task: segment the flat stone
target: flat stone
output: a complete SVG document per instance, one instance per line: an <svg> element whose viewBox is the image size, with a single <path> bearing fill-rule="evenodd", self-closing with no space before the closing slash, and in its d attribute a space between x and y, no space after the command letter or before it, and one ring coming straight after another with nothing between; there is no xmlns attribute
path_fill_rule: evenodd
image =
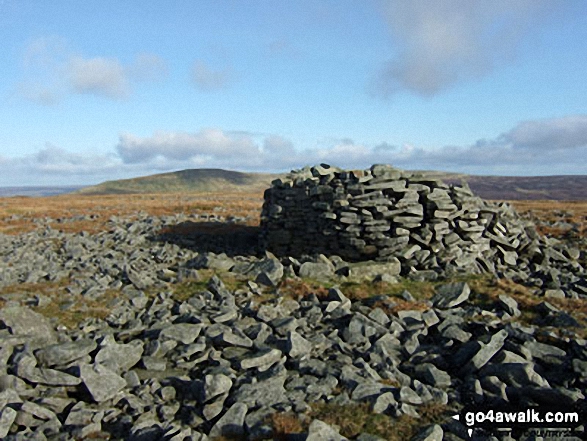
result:
<svg viewBox="0 0 587 441"><path fill-rule="evenodd" d="M294 331L290 331L287 338L286 345L286 354L293 358L302 357L309 354L312 350L313 346L312 342L311 342L303 337L298 333Z"/></svg>
<svg viewBox="0 0 587 441"><path fill-rule="evenodd" d="M382 384L376 382L370 381L363 381L356 386L353 390L351 397L352 400L357 401L362 401L366 399L370 399L377 396L381 395L382 390L386 387Z"/></svg>
<svg viewBox="0 0 587 441"><path fill-rule="evenodd" d="M502 381L511 386L518 387L532 385L542 387L550 387L548 381L541 376L535 371L533 363L503 363L499 364L491 364L484 367L479 374L482 376L487 376L492 375L497 377Z"/></svg>
<svg viewBox="0 0 587 441"><path fill-rule="evenodd" d="M194 342L196 338L200 335L200 331L202 330L203 326L202 324L179 323L177 324L173 324L162 329L159 336L160 338L164 339L164 338L178 341L184 344L189 344Z"/></svg>
<svg viewBox="0 0 587 441"><path fill-rule="evenodd" d="M0 410L0 438L5 439L9 432L11 427L15 420L17 416L17 411L10 407L6 407Z"/></svg>
<svg viewBox="0 0 587 441"><path fill-rule="evenodd" d="M118 344L111 336L107 336L100 344L101 348L96 355L95 362L103 365L116 372L125 372L137 364L140 360L144 350L142 341L132 341L127 344Z"/></svg>
<svg viewBox="0 0 587 441"><path fill-rule="evenodd" d="M144 356L140 359L144 368L150 371L155 371L162 372L167 369L167 363L166 359L149 356Z"/></svg>
<svg viewBox="0 0 587 441"><path fill-rule="evenodd" d="M466 282L461 282L457 283L445 284L436 289L437 293L433 298L432 301L435 307L443 309L451 308L459 305L468 300L470 293L470 288Z"/></svg>
<svg viewBox="0 0 587 441"><path fill-rule="evenodd" d="M40 364L47 367L52 367L58 365L66 365L85 356L97 348L97 344L94 340L88 339L81 339L76 341L52 345L46 347L35 351L35 355Z"/></svg>
<svg viewBox="0 0 587 441"><path fill-rule="evenodd" d="M339 431L326 423L318 419L314 419L310 425L308 431L308 435L305 441L342 441L347 439L339 434Z"/></svg>
<svg viewBox="0 0 587 441"><path fill-rule="evenodd" d="M401 263L397 258L393 257L387 262L379 262L369 261L352 263L349 265L351 273L350 278L357 281L365 280L372 281L377 276L381 276L385 275L392 276L398 276L401 271Z"/></svg>
<svg viewBox="0 0 587 441"><path fill-rule="evenodd" d="M468 364L467 368L471 368L475 370L480 368L487 364L492 357L502 348L505 341L508 336L507 330L502 330L492 335L490 341L486 344L481 344L481 348L473 357Z"/></svg>
<svg viewBox="0 0 587 441"><path fill-rule="evenodd" d="M422 397L416 392L408 386L404 386L400 388L400 392L399 394L401 402L407 404L418 405L423 403Z"/></svg>
<svg viewBox="0 0 587 441"><path fill-rule="evenodd" d="M227 376L222 374L210 374L205 376L204 383L204 401L207 402L218 396L228 392L231 388L233 383L231 379Z"/></svg>
<svg viewBox="0 0 587 441"><path fill-rule="evenodd" d="M421 380L421 381L434 387L440 387L438 388L449 387L451 384L451 378L449 374L439 369L431 363L424 363L416 366L415 369L415 374L417 378Z"/></svg>
<svg viewBox="0 0 587 441"><path fill-rule="evenodd" d="M246 348L251 348L253 345L253 341L245 335L240 335L236 334L231 331L225 331L220 334L214 341L223 345L236 346Z"/></svg>
<svg viewBox="0 0 587 441"><path fill-rule="evenodd" d="M250 276L255 277L255 281L260 284L268 286L276 286L284 275L284 267L278 259L274 258L266 258L254 264L252 269L249 274Z"/></svg>
<svg viewBox="0 0 587 441"><path fill-rule="evenodd" d="M245 359L240 362L241 369L248 369L261 367L270 365L279 361L282 356L282 352L277 349L272 349Z"/></svg>
<svg viewBox="0 0 587 441"><path fill-rule="evenodd" d="M331 279L334 275L334 270L333 266L325 263L305 262L300 267L299 272L299 276L303 278L313 279L319 281L326 281Z"/></svg>
<svg viewBox="0 0 587 441"><path fill-rule="evenodd" d="M244 426L245 418L249 407L245 404L236 402L226 412L216 423L212 428L209 434L210 438L221 437L219 436L230 437L238 437L243 436L245 431Z"/></svg>
<svg viewBox="0 0 587 441"><path fill-rule="evenodd" d="M392 392L385 392L378 396L373 403L371 408L374 413L379 413L379 414L388 412L389 408L394 408L398 406L398 404Z"/></svg>
<svg viewBox="0 0 587 441"><path fill-rule="evenodd" d="M98 363L92 365L81 365L79 368L79 376L95 401L99 403L106 401L113 397L126 386L126 381L115 372L100 364Z"/></svg>
<svg viewBox="0 0 587 441"><path fill-rule="evenodd" d="M511 297L504 294L500 294L498 303L500 307L510 315L514 317L520 316L521 312L518 307L518 303Z"/></svg>
<svg viewBox="0 0 587 441"><path fill-rule="evenodd" d="M29 344L35 347L45 346L57 342L57 336L53 328L47 319L43 316L27 307L15 306L10 306L0 309L0 323L10 329L11 334L25 337L29 340Z"/></svg>
<svg viewBox="0 0 587 441"><path fill-rule="evenodd" d="M232 396L233 400L246 404L250 407L266 407L275 406L281 403L289 403L290 400L284 386L285 376L275 376L268 379L259 381L255 383L244 384L240 386Z"/></svg>
<svg viewBox="0 0 587 441"><path fill-rule="evenodd" d="M54 369L46 368L34 368L25 372L21 376L26 380L35 383L56 386L74 386L80 384L81 380L74 376Z"/></svg>

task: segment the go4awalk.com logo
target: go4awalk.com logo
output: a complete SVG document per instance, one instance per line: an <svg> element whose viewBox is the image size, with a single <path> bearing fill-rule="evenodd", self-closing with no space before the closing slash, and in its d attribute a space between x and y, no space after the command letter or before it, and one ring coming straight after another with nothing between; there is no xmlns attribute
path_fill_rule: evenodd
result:
<svg viewBox="0 0 587 441"><path fill-rule="evenodd" d="M517 439L524 434L539 436L545 439L587 439L587 421L586 402L584 400L571 408L564 408L560 406L538 407L514 407L502 408L482 406L468 406L462 409L460 413L452 417L465 426L470 437L479 436L483 434L502 435L509 433Z"/></svg>

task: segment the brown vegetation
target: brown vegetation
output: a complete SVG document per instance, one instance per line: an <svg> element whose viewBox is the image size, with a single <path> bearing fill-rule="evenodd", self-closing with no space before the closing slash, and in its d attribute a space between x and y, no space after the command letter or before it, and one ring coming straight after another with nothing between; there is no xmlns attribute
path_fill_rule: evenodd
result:
<svg viewBox="0 0 587 441"><path fill-rule="evenodd" d="M35 219L52 218L51 227L67 232L85 231L93 233L107 229L107 222L111 216L135 217L140 213L157 216L181 213L190 214L216 214L225 217L231 216L248 217L250 225L257 225L263 201L261 193L168 193L162 194L107 195L63 195L39 198L23 197L10 197L0 198L0 233L9 234L18 234L36 229ZM60 223L57 219L68 219L84 215L93 215L97 217L93 220L76 220Z"/></svg>
<svg viewBox="0 0 587 441"><path fill-rule="evenodd" d="M529 215L542 221L554 222L555 221L563 221L568 223L577 225L576 238L587 238L587 201L561 201L543 200L541 201L512 201L511 203L521 215ZM569 233L569 228L552 227L539 225L537 230L542 234L549 235L555 237L563 237Z"/></svg>

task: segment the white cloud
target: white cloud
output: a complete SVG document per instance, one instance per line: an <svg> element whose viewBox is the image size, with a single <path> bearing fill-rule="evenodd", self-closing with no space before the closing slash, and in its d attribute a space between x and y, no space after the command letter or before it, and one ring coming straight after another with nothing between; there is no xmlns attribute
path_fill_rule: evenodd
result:
<svg viewBox="0 0 587 441"><path fill-rule="evenodd" d="M88 57L77 54L69 47L63 38L55 36L40 38L32 41L24 48L22 58L22 77L16 85L16 94L25 99L42 105L52 105L57 103L69 94L90 94L109 99L117 100L127 98L132 92L132 83L136 81L160 81L167 75L167 67L165 61L157 55L148 53L139 53L132 63L125 65L118 58L100 56Z"/></svg>
<svg viewBox="0 0 587 441"><path fill-rule="evenodd" d="M109 154L74 153L48 143L44 147L33 154L15 158L3 158L0 162L0 185L5 186L32 185L72 185L85 184L91 182L98 182L108 179L112 176L121 176L125 171L121 169L121 161L115 155Z"/></svg>
<svg viewBox="0 0 587 441"><path fill-rule="evenodd" d="M572 149L587 146L587 115L575 115L557 118L529 121L525 121L519 124L512 130L503 135L503 139L511 143L517 148L526 148L544 150L554 149L558 150L567 149Z"/></svg>
<svg viewBox="0 0 587 441"><path fill-rule="evenodd" d="M491 139L482 139L469 146L446 146L432 150L408 146L404 146L396 153L390 150L389 159L409 168L429 168L460 171L483 174L493 174L500 173L524 175L529 174L587 174L587 163L581 159L587 157L587 115L571 115L565 117L526 121L517 124L514 128Z"/></svg>
<svg viewBox="0 0 587 441"><path fill-rule="evenodd" d="M119 99L127 97L129 93L129 83L122 65L117 59L113 58L96 57L87 59L80 57L72 57L67 64L66 69L70 85L75 93L102 95L110 98Z"/></svg>
<svg viewBox="0 0 587 441"><path fill-rule="evenodd" d="M387 98L399 90L407 90L423 95L432 95L460 81L484 76L498 65L515 57L517 47L531 26L537 27L540 19L547 16L547 8L555 5L544 0L495 0L490 2L455 0L432 1L426 0L384 0L382 9L396 48L396 54L381 70L370 85L371 93Z"/></svg>
<svg viewBox="0 0 587 441"><path fill-rule="evenodd" d="M203 60L196 60L193 64L191 73L192 75L192 80L195 86L199 89L207 92L219 90L228 87L233 80L234 75L231 69L227 68L221 69L213 69L207 65Z"/></svg>
<svg viewBox="0 0 587 441"><path fill-rule="evenodd" d="M294 146L292 142L282 137L274 135L270 135L264 140L263 147L263 152L267 154L278 155L288 155L294 152Z"/></svg>
<svg viewBox="0 0 587 441"><path fill-rule="evenodd" d="M193 158L207 158L211 161L225 160L229 158L237 158L244 161L250 161L258 158L260 154L260 149L249 136L230 135L218 129L206 129L196 133L174 132L156 132L153 136L145 138L135 136L131 134L120 134L117 151L125 163L144 163L158 157L170 160L187 160Z"/></svg>

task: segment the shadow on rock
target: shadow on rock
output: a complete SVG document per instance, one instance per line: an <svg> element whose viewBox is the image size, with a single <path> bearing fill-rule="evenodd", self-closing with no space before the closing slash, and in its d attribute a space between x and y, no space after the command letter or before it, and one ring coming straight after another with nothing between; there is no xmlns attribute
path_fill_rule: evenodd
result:
<svg viewBox="0 0 587 441"><path fill-rule="evenodd" d="M169 226L165 228L152 238L154 241L170 243L199 252L212 252L217 254L224 253L229 256L246 255L260 256L264 251L260 244L259 237L261 229L257 226L252 226L230 222L198 222L186 221L173 226Z"/></svg>

